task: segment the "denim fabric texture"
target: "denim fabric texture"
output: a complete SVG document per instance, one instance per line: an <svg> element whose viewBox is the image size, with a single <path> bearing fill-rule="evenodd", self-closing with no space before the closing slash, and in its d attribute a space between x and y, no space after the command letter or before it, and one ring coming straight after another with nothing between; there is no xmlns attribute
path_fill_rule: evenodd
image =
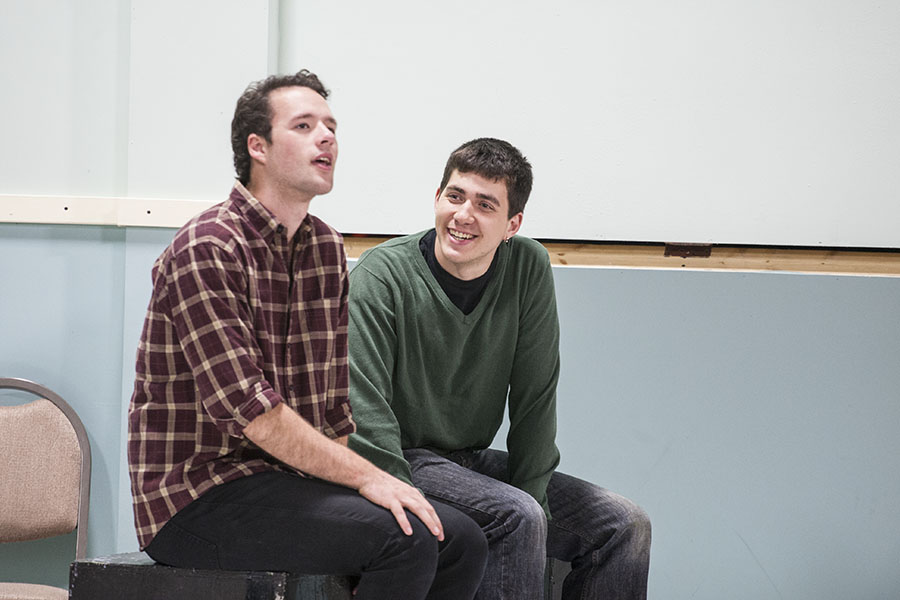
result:
<svg viewBox="0 0 900 600"><path fill-rule="evenodd" d="M551 517L549 522L537 501L526 493L506 483L508 455L498 450L460 451L443 456L425 449L404 450L404 456L411 466L413 483L431 499L450 505L471 517L482 529L488 541L488 562L482 583L476 596L477 600L541 600L544 596L544 573L547 556L571 563L572 570L564 580L562 597L566 600L646 600L651 536L650 522L646 512L628 499L583 480L558 472L552 476L548 488Z"/></svg>

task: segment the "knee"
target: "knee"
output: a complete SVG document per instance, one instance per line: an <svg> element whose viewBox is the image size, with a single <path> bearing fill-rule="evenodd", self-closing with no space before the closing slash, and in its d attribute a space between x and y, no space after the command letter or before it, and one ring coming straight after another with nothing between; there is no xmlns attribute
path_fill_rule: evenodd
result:
<svg viewBox="0 0 900 600"><path fill-rule="evenodd" d="M639 506L635 504L632 504L632 509L629 514L628 519L628 523L631 528L641 533L641 534L649 536L651 532L651 523L649 515Z"/></svg>
<svg viewBox="0 0 900 600"><path fill-rule="evenodd" d="M652 531L650 518L646 511L636 504L632 502L628 501L625 506L620 518L619 529L631 540L631 544L636 548L649 549L652 536Z"/></svg>
<svg viewBox="0 0 900 600"><path fill-rule="evenodd" d="M504 524L508 534L521 533L533 538L540 548L545 545L547 533L547 520L545 512L539 503L527 493L522 492L508 499L507 510Z"/></svg>
<svg viewBox="0 0 900 600"><path fill-rule="evenodd" d="M409 512L407 512L413 531L412 535L408 536L404 535L405 541L411 552L416 556L416 560L420 562L422 568L429 568L433 571L437 564L438 556L438 539L425 525Z"/></svg>
<svg viewBox="0 0 900 600"><path fill-rule="evenodd" d="M438 563L438 540L418 519L408 514L413 531L411 535L406 535L395 522L389 528L379 527L370 539L359 540L361 544L373 544L378 547L367 563L362 566L357 590L359 597L372 598L383 598L386 590L390 589L397 592L397 597L424 598L432 584L436 574Z"/></svg>
<svg viewBox="0 0 900 600"><path fill-rule="evenodd" d="M397 524L395 532L384 546L384 553L399 561L405 562L409 566L426 573L434 573L438 560L438 542L436 537L429 531L427 527L411 514L407 513L412 527L412 535L406 535Z"/></svg>

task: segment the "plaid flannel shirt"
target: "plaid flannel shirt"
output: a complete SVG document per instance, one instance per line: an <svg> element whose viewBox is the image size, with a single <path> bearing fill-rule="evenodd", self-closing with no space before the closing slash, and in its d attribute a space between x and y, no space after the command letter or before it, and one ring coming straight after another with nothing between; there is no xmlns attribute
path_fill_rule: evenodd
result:
<svg viewBox="0 0 900 600"><path fill-rule="evenodd" d="M153 291L137 353L135 385L129 411L128 456L137 536L142 550L175 513L215 485L262 471L289 469L241 435L244 427L257 416L285 402L322 433L334 439L356 431L348 401L347 320L347 268L341 235L317 218L308 214L293 239L286 238L283 225L237 181L228 200L198 215L182 228L153 266Z"/></svg>

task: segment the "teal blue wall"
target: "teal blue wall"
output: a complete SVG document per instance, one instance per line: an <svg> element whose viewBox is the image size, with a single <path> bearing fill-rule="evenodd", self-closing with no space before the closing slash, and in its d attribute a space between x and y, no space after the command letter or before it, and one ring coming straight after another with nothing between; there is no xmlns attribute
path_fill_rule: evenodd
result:
<svg viewBox="0 0 900 600"><path fill-rule="evenodd" d="M562 377L559 390L561 468L632 497L649 511L655 525L650 598L748 600L894 599L900 596L900 444L897 433L900 416L900 321L897 317L900 278L579 268L555 268L562 332ZM134 550L123 433L135 346L149 293L151 263L172 236L172 230L0 224L0 376L21 376L46 384L71 402L85 422L94 450L89 555ZM64 585L72 539L33 543L23 551L0 546L0 579L15 577Z"/></svg>
<svg viewBox="0 0 900 600"><path fill-rule="evenodd" d="M75 408L86 427L93 452L92 489L88 553L95 554L111 550L118 526L115 518L117 498L111 493L118 484L122 429L119 423L122 409L121 388L125 231L114 228L0 224L0 376L26 378L40 383L57 392ZM58 584L67 582L67 564L74 551L57 540L28 543L24 548L0 545L0 579L14 579L23 565L35 579Z"/></svg>
<svg viewBox="0 0 900 600"><path fill-rule="evenodd" d="M556 269L562 333L562 376L559 392L561 467L637 499L650 513L654 526L651 583L651 598L752 600L893 599L900 597L900 351L900 279L798 275L626 270Z"/></svg>

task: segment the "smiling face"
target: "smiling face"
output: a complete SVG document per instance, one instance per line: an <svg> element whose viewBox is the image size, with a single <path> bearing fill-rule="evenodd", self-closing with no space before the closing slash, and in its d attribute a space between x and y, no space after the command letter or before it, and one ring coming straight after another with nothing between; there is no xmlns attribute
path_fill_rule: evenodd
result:
<svg viewBox="0 0 900 600"><path fill-rule="evenodd" d="M332 189L334 169L338 153L336 134L337 124L325 99L315 91L306 87L293 86L274 89L269 95L271 118L271 142L256 134L251 134L248 140L250 154L254 161L251 173L251 186L263 185L274 189L286 196L293 196L309 202L314 196L327 193Z"/></svg>
<svg viewBox="0 0 900 600"><path fill-rule="evenodd" d="M454 170L443 189L438 191L435 198L436 258L443 269L458 279L471 280L483 275L489 268L498 247L503 241L513 236L520 228L523 216L521 212L508 218L508 192L505 180L490 180L474 173L462 173Z"/></svg>

